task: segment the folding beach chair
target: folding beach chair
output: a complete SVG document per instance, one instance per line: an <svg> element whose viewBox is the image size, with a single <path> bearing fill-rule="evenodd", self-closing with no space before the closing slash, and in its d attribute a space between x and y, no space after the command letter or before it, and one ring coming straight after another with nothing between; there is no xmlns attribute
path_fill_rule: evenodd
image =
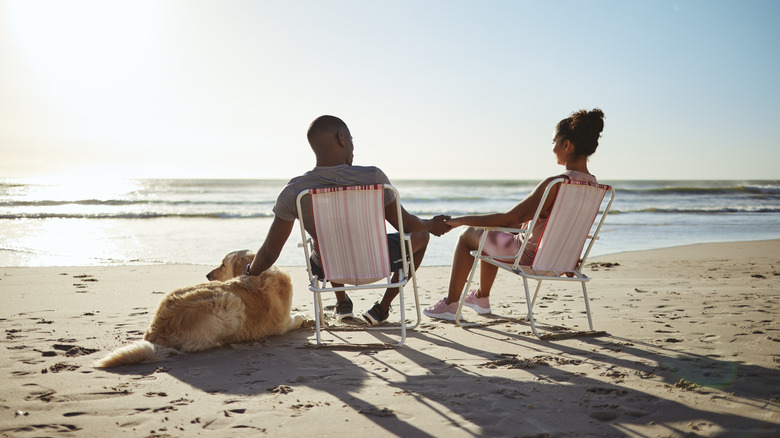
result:
<svg viewBox="0 0 780 438"><path fill-rule="evenodd" d="M402 346L405 340L407 328L405 314L404 287L411 278L413 284L417 321L410 329L416 328L420 324L421 316L414 265L406 257L412 254L411 237L404 233L399 193L393 186L379 185L323 188L306 190L297 196L298 216L310 283L309 288L314 294L316 337L317 345L321 345L321 330L323 323L323 309L321 296L322 292L373 290L399 287L400 326L401 338L397 346ZM386 228L384 195L387 189L395 194L398 228L401 238L402 267L398 271L398 279L393 283L388 250ZM316 244L325 277L321 278L313 274L310 258ZM309 238L303 224L306 211L305 206L309 206L316 233L315 242ZM360 330L392 330L400 328L396 327L367 327ZM344 330L349 328L328 327L328 330ZM333 283L344 284L337 288ZM306 197L310 202L301 202ZM329 281L332 287L325 287Z"/></svg>
<svg viewBox="0 0 780 438"><path fill-rule="evenodd" d="M526 318L530 323L534 335L541 338L536 327L533 312L533 307L543 281L558 281L581 282L589 328L593 331L593 327L586 285L590 278L581 272L614 199L614 189L610 186L569 180L564 178L557 178L548 185L532 220L526 229L502 228L485 228L478 249L471 252L475 260L460 299L455 322L462 327L461 321L463 304L479 262L483 261L520 276L523 280L528 311ZM558 184L558 192L533 259L529 265L520 265L521 259L529 239L524 240L518 253L512 258L486 256L482 251L489 230L496 230L514 233L527 233L534 229L550 191ZM528 279L537 281L536 289L531 300ZM610 193L606 207L599 212L607 192ZM594 223L596 227L591 234Z"/></svg>

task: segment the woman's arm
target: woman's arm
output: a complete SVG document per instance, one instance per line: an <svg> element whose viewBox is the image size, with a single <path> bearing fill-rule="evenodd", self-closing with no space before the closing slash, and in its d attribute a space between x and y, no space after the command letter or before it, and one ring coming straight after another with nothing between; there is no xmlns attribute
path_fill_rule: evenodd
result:
<svg viewBox="0 0 780 438"><path fill-rule="evenodd" d="M446 222L453 227L464 225L480 227L514 227L519 225L532 219L541 200L545 190L549 183L559 177L550 177L540 182L533 191L508 212L479 215L472 215L453 218ZM553 203L557 194L557 185L547 197L543 211L549 209Z"/></svg>

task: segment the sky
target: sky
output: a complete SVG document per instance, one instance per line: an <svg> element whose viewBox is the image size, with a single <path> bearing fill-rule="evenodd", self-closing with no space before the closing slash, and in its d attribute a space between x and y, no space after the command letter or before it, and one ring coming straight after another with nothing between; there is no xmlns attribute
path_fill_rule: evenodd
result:
<svg viewBox="0 0 780 438"><path fill-rule="evenodd" d="M89 1L0 0L0 179L148 177L175 178L291 178L314 167L314 158L304 136L310 122L322 113L338 116L349 125L355 144L355 165L379 165L391 179L539 179L562 172L551 151L554 125L578 109L602 108L606 116L604 133L588 167L599 179L779 179L780 71L780 2L772 0L625 1L621 0L461 0Z"/></svg>

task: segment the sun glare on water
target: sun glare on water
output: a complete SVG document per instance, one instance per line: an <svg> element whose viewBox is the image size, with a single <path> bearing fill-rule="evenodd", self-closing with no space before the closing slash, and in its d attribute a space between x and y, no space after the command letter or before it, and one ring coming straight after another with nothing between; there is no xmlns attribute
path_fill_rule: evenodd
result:
<svg viewBox="0 0 780 438"><path fill-rule="evenodd" d="M132 242L126 242L121 247L115 237L109 240L110 235L117 231L108 223L97 223L83 219L77 220L55 219L51 220L29 222L28 232L18 236L15 243L20 248L34 249L26 255L27 259L23 265L28 266L75 266L118 263L126 262L125 252L133 247ZM36 248L47 248L44 251L33 250ZM128 240L133 241L132 236L127 236Z"/></svg>
<svg viewBox="0 0 780 438"><path fill-rule="evenodd" d="M16 210L29 214L30 218L18 220L10 233L1 237L6 241L3 246L18 251L28 259L24 264L30 266L81 265L108 264L114 261L126 261L137 244L133 235L123 232L121 223L114 221L97 221L88 219L106 214L116 207L110 202L129 199L141 186L137 181L92 173L68 173L37 178L25 181L23 186L26 191L21 198L29 204Z"/></svg>
<svg viewBox="0 0 780 438"><path fill-rule="evenodd" d="M30 181L33 192L34 200L64 201L69 202L125 200L142 187L139 181L121 176L121 173L113 174L109 172L98 172L92 170L81 172L70 172L36 178Z"/></svg>
<svg viewBox="0 0 780 438"><path fill-rule="evenodd" d="M108 174L98 174L90 172L88 173L66 173L35 178L28 181L33 191L30 195L38 200L61 201L107 200L118 199L140 188L138 182L126 178L118 177Z"/></svg>

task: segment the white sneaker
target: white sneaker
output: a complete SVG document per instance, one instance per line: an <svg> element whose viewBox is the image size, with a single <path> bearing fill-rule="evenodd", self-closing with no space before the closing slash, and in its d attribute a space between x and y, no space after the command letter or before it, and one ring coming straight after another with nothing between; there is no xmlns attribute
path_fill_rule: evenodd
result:
<svg viewBox="0 0 780 438"><path fill-rule="evenodd" d="M476 290L471 290L467 295L464 301L464 305L469 307L476 311L479 315L487 315L492 313L489 301L489 297L476 297Z"/></svg>

